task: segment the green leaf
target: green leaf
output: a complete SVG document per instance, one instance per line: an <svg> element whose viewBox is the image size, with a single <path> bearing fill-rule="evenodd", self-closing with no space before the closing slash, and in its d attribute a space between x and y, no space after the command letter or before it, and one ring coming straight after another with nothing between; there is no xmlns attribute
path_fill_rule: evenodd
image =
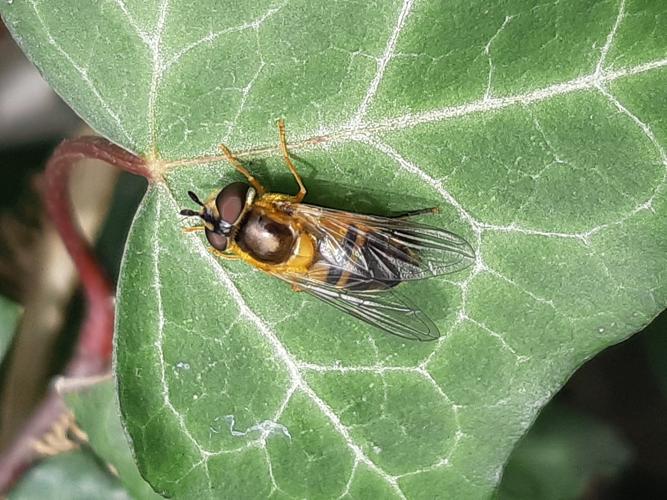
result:
<svg viewBox="0 0 667 500"><path fill-rule="evenodd" d="M496 498L511 500L533 499L550 500L579 499L585 497L586 490L601 479L614 477L627 465L631 458L631 454L627 444L608 426L590 417L567 409L567 407L550 404L540 416L535 424L514 450L507 465Z"/></svg>
<svg viewBox="0 0 667 500"><path fill-rule="evenodd" d="M121 424L120 416L114 384L109 380L73 391L65 390L64 397L68 407L74 412L78 424L87 434L90 445L97 455L107 463L113 465L122 483L133 498L139 500L160 498L144 480L139 473Z"/></svg>
<svg viewBox="0 0 667 500"><path fill-rule="evenodd" d="M149 158L158 180L150 186L132 226L119 283L116 357L122 413L141 472L158 491L170 495L252 497L346 497L469 498L490 496L511 449L549 398L584 360L635 332L664 308L667 297L667 206L665 198L667 122L667 6L651 1L438 2L434 0L313 2L290 0L204 4L118 0L79 2L33 0L0 5L9 28L56 89L102 134ZM217 262L199 236L182 233L178 208L192 206L185 192L190 188L203 196L240 177L217 155L220 141L241 152L253 172L274 190L293 193L294 185L276 151L275 119L286 118L295 158L310 191L308 201L348 209L389 212L439 204L443 213L429 221L467 237L479 254L475 267L453 276L402 285L437 323L444 335L437 343L409 343L383 334L236 262Z"/></svg>
<svg viewBox="0 0 667 500"><path fill-rule="evenodd" d="M41 500L45 498L53 500L125 500L130 498L114 476L102 468L93 455L82 451L57 455L46 459L28 471L18 484L14 488L9 496L10 500Z"/></svg>
<svg viewBox="0 0 667 500"><path fill-rule="evenodd" d="M2 296L0 296L0 362L3 360L10 346L18 325L22 312L22 308L17 304Z"/></svg>

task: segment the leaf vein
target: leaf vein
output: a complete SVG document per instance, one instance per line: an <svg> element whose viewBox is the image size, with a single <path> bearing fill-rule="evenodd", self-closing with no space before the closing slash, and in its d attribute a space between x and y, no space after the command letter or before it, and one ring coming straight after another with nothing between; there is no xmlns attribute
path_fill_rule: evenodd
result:
<svg viewBox="0 0 667 500"><path fill-rule="evenodd" d="M383 56L378 60L376 73L360 105L350 123L351 128L357 127L361 124L371 102L377 92L387 66L394 54L399 35L412 8L414 0L404 0L403 4L396 23L388 40Z"/></svg>
<svg viewBox="0 0 667 500"><path fill-rule="evenodd" d="M600 51L600 56L595 69L594 76L596 80L600 80L602 77L607 55L613 43L613 40L625 15L625 0L620 0L618 13L611 30L608 35L605 43Z"/></svg>
<svg viewBox="0 0 667 500"><path fill-rule="evenodd" d="M151 153L153 157L157 157L156 128L156 106L158 90L163 71L163 67L161 55L161 46L163 33L169 6L169 0L162 0L159 9L159 16L155 32L150 41L149 47L151 51L153 65L151 75L151 80L148 99L148 124L149 138L151 146Z"/></svg>
<svg viewBox="0 0 667 500"><path fill-rule="evenodd" d="M38 21L45 33L49 44L54 47L77 72L81 78L86 84L95 97L99 102L102 108L112 119L118 129L131 144L133 141L130 135L123 125L117 113L113 110L100 93L88 74L87 69L80 66L61 46L52 36L48 27L42 17L35 0L29 0Z"/></svg>
<svg viewBox="0 0 667 500"><path fill-rule="evenodd" d="M149 47L151 43L151 38L148 33L140 28L136 20L129 11L124 1L122 0L114 0L114 2L121 11L125 16L129 24L135 31L141 40Z"/></svg>
<svg viewBox="0 0 667 500"><path fill-rule="evenodd" d="M491 54L491 46L495 40L510 22L514 16L510 15L507 15L499 29L496 32L488 41L484 48L484 53L488 60L489 68L487 80L487 84L486 89L484 95L484 100L488 100L491 96L491 88L492 84L493 74L495 70L492 59Z"/></svg>
<svg viewBox="0 0 667 500"><path fill-rule="evenodd" d="M201 458L200 462L205 462L207 457L210 453L203 449L203 448L190 432L186 424L183 416L173 405L169 396L169 387L166 378L166 371L164 349L164 339L165 313L163 307L162 290L160 276L160 263L161 248L159 244L161 212L161 203L157 203L153 239L153 287L155 294L158 322L157 333L155 344L160 371L160 381L164 406L175 416L179 426L182 430L184 434L193 444L197 450ZM205 467L205 471L210 487L211 483L211 478L207 467Z"/></svg>

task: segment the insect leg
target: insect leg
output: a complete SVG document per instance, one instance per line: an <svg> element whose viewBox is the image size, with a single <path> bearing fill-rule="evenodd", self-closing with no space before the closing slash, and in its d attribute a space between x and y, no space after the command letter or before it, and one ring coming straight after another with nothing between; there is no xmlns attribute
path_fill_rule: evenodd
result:
<svg viewBox="0 0 667 500"><path fill-rule="evenodd" d="M188 233L202 231L205 229L205 226L201 225L196 225L198 226L191 226L182 228L182 230L184 233Z"/></svg>
<svg viewBox="0 0 667 500"><path fill-rule="evenodd" d="M280 144L280 148L284 159L290 171L291 172L300 188L298 193L293 198L294 202L298 203L302 201L305 196L307 191L303 183L301 178L291 160L288 152L287 145L285 127L285 122L281 118L278 122Z"/></svg>
<svg viewBox="0 0 667 500"><path fill-rule="evenodd" d="M222 252L210 246L207 250L215 256L226 260L237 260L241 259L239 257L235 255Z"/></svg>
<svg viewBox="0 0 667 500"><path fill-rule="evenodd" d="M252 186L256 191L259 196L263 195L266 191L263 185L249 172L231 152L223 143L219 147L223 153L230 164L238 171L243 174Z"/></svg>
<svg viewBox="0 0 667 500"><path fill-rule="evenodd" d="M391 215L391 218L408 218L417 216L422 215L431 215L439 213L439 207L430 207L432 208L418 209L401 213L395 215Z"/></svg>

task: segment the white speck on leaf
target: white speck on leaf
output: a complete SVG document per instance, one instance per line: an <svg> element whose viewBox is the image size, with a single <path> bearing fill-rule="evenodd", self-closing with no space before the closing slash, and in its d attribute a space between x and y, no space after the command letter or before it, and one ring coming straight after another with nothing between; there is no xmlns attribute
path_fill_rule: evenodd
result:
<svg viewBox="0 0 667 500"><path fill-rule="evenodd" d="M235 417L232 415L227 415L223 417L228 425L232 436L242 437L255 432L258 432L266 436L276 435L282 435L291 441L291 435L285 426L271 420L265 420L251 426L244 431L235 430Z"/></svg>

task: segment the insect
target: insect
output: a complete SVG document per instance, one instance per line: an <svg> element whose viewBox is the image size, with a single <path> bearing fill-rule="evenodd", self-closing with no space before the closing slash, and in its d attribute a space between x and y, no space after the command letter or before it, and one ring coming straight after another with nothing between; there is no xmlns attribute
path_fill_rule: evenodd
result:
<svg viewBox="0 0 667 500"><path fill-rule="evenodd" d="M186 231L204 231L213 253L223 259L241 260L292 285L294 291L305 291L343 311L389 333L409 339L430 340L438 338L440 334L435 324L416 304L394 289L403 281L416 280L458 271L468 266L474 259L474 251L464 239L448 231L416 222L414 216L436 212L436 209L417 210L390 217L361 214L302 203L307 191L290 157L287 147L284 120L278 122L281 154L300 189L293 195L267 192L265 188L224 145L219 146L226 158L248 181L230 183L205 203L192 191L187 192L193 202L200 206L200 210L182 209L181 215L199 217L204 224L187 228Z"/></svg>

